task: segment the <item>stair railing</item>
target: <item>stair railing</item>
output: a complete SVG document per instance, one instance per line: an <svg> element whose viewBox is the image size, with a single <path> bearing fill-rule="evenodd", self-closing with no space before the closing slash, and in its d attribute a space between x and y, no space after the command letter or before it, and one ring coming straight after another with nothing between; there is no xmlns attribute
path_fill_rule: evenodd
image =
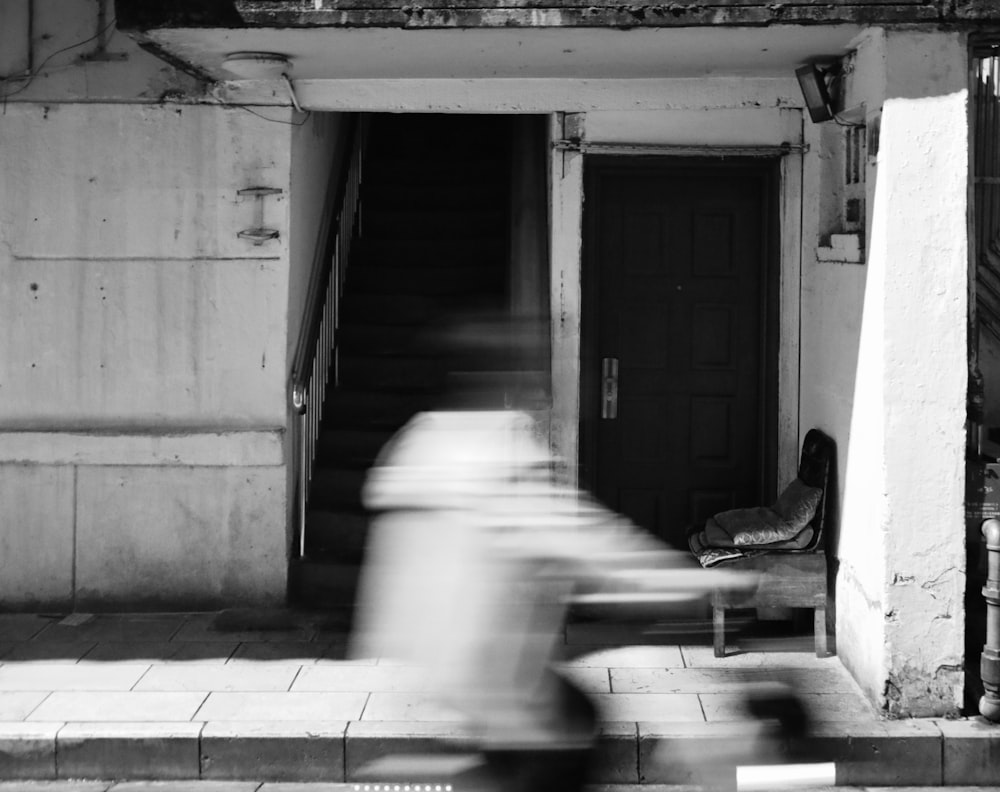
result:
<svg viewBox="0 0 1000 792"><path fill-rule="evenodd" d="M313 475L323 407L328 387L337 383L337 331L340 321L340 305L353 242L360 232L362 172L366 145L367 119L363 114L354 118L349 138L347 162L339 171L340 180L333 180L339 169L334 169L327 197L327 206L317 242L317 252L309 282L304 315L291 374L290 397L295 415L292 422L294 435L293 446L296 462L295 524L298 556L304 558L306 551L306 518L310 485Z"/></svg>

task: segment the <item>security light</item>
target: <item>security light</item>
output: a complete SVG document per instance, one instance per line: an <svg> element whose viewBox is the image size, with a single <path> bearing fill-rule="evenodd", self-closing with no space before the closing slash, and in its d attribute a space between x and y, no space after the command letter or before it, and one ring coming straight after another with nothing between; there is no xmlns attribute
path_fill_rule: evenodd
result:
<svg viewBox="0 0 1000 792"><path fill-rule="evenodd" d="M804 100L812 121L816 123L830 120L833 116L830 98L824 79L823 73L814 65L809 64L796 69L796 76L803 94Z"/></svg>

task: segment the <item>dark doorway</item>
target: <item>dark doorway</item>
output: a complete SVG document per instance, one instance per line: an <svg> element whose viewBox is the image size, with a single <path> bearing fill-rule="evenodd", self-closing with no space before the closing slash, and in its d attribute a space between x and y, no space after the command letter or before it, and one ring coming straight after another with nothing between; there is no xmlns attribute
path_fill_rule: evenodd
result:
<svg viewBox="0 0 1000 792"><path fill-rule="evenodd" d="M583 284L581 407L581 478L599 499L674 545L683 546L685 527L724 509L761 503L773 493L776 461L776 323L777 267L773 262L777 169L773 161L594 158L587 160Z"/></svg>

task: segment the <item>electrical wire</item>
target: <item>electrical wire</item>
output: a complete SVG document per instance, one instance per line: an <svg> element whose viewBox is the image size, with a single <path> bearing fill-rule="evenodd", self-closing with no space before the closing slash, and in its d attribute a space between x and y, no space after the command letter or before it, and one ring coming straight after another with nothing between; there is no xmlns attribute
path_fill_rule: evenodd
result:
<svg viewBox="0 0 1000 792"><path fill-rule="evenodd" d="M236 107L269 122L298 127L304 125L309 119L311 115L311 111L305 111L305 115L299 122L285 121L278 119L270 118L262 114L255 111L244 105L220 105L226 107Z"/></svg>
<svg viewBox="0 0 1000 792"><path fill-rule="evenodd" d="M1 102L26 90L51 59L67 51L84 45L101 37L114 27L117 21L114 17L107 25L92 36L88 38L62 48L50 54L30 73L25 75L4 77L0 78L0 86L15 81L26 80L25 84L15 90L0 96Z"/></svg>

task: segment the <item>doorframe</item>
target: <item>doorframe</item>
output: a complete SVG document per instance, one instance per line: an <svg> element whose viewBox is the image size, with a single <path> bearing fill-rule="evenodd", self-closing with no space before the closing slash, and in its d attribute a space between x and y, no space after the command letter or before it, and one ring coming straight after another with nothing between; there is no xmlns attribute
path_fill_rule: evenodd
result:
<svg viewBox="0 0 1000 792"><path fill-rule="evenodd" d="M550 446L557 460L555 473L568 484L579 485L581 393L582 268L584 184L584 162L592 157L579 150L565 149L555 150L550 146L550 218L552 405L549 417ZM775 158L777 185L773 192L774 209L769 257L777 268L776 359L775 473L777 483L790 481L796 476L800 438L799 424L802 242L804 157L802 151L794 148ZM585 140L585 113L554 113L550 118L550 143L566 139ZM705 147L704 157L713 157L710 147ZM731 151L720 151L716 156L731 156Z"/></svg>

